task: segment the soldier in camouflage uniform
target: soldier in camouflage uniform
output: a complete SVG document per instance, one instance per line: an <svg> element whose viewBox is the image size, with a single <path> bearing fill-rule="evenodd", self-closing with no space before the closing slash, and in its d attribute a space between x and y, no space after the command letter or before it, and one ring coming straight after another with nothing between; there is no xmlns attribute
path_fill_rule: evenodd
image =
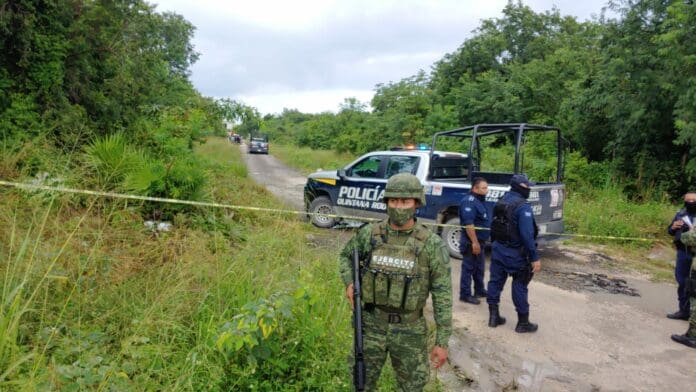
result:
<svg viewBox="0 0 696 392"><path fill-rule="evenodd" d="M346 295L353 306L353 293L351 252L356 246L360 254L362 277L362 293L364 348L366 371L366 391L374 390L388 353L398 384L403 391L421 391L428 381L427 332L423 311L428 294L432 294L436 332L435 347L431 350L430 359L436 369L446 363L448 342L451 332L452 304L450 262L446 246L439 236L415 220L415 209L425 205L425 195L420 181L412 174L400 173L390 178L385 189L384 198L387 205L388 219L377 223L364 225L340 253L340 274L346 286Z"/></svg>
<svg viewBox="0 0 696 392"><path fill-rule="evenodd" d="M688 329L684 335L672 335L671 337L674 341L685 345L689 347L696 348L696 286L696 272L691 268L689 280L686 285L686 295L690 297L690 316ZM696 230L693 229L681 234L681 241L687 248L692 250L696 249Z"/></svg>

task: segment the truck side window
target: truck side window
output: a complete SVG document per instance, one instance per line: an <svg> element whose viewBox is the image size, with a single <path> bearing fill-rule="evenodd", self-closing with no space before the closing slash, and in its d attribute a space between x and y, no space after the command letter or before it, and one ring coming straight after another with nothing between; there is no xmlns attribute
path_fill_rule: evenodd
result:
<svg viewBox="0 0 696 392"><path fill-rule="evenodd" d="M432 179L466 179L468 176L468 158L454 158L440 157L432 162Z"/></svg>
<svg viewBox="0 0 696 392"><path fill-rule="evenodd" d="M387 165L386 176L388 178L396 174L404 172L412 174L416 174L416 172L418 167L419 157L413 156L390 156L389 161Z"/></svg>
<svg viewBox="0 0 696 392"><path fill-rule="evenodd" d="M380 171L380 167L383 157L381 156L371 156L364 159L353 166L350 170L349 175L354 177L373 178L383 178L383 176L378 176Z"/></svg>

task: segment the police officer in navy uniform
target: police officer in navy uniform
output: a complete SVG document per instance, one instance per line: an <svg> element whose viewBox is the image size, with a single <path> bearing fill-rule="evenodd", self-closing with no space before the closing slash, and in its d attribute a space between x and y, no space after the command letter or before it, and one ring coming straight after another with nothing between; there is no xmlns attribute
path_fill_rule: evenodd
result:
<svg viewBox="0 0 696 392"><path fill-rule="evenodd" d="M541 269L541 263L537 252L535 240L537 230L531 206L527 202L532 184L525 175L517 174L511 178L511 189L495 205L491 227L492 240L493 238L487 301L489 305L489 327L495 327L505 323L505 318L499 315L499 308L500 296L508 276L512 276L512 299L518 314L518 322L514 331L521 333L528 333L535 332L539 326L529 321L528 285L533 275Z"/></svg>
<svg viewBox="0 0 696 392"><path fill-rule="evenodd" d="M478 305L480 301L477 297L487 297L484 281L485 253L483 245L490 235L490 222L489 215L484 203L488 189L487 180L481 177L477 177L472 180L472 189L462 200L459 211L460 223L464 228L461 232L460 251L462 255L459 300L465 302ZM473 278L474 294L472 295L471 287Z"/></svg>
<svg viewBox="0 0 696 392"><path fill-rule="evenodd" d="M669 234L674 237L673 241L677 250L677 254L675 268L675 278L678 284L677 294L679 308L677 312L668 314L667 318L674 319L688 320L690 316L690 303L689 298L685 291L685 286L686 280L689 276L691 269L694 256L694 253L681 242L681 234L690 230L689 226L686 222L684 218L696 226L696 191L689 191L684 196L684 208L677 212L667 230Z"/></svg>

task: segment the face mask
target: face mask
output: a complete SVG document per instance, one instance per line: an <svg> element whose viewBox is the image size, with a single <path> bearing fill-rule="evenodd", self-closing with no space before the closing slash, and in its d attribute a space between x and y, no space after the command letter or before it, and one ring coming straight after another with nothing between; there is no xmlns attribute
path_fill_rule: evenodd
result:
<svg viewBox="0 0 696 392"><path fill-rule="evenodd" d="M415 216L415 208L392 208L388 207L387 212L390 222L397 226L404 226L409 220Z"/></svg>
<svg viewBox="0 0 696 392"><path fill-rule="evenodd" d="M685 202L684 204L685 210L686 208L687 213L691 215L696 214L696 202Z"/></svg>
<svg viewBox="0 0 696 392"><path fill-rule="evenodd" d="M512 190L520 194L524 199L528 199L530 195L530 188L526 188L521 186L518 184L513 184L511 187Z"/></svg>

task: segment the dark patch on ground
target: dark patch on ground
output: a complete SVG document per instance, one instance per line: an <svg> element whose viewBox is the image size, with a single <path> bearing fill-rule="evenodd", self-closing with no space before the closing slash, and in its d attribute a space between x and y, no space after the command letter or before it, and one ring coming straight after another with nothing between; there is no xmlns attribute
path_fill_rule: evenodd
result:
<svg viewBox="0 0 696 392"><path fill-rule="evenodd" d="M604 274L574 272L566 273L552 272L548 274L553 276L553 284L558 287L576 291L601 292L607 292L613 294L619 294L631 296L640 296L639 292L635 288L629 287L625 279L610 277Z"/></svg>
<svg viewBox="0 0 696 392"><path fill-rule="evenodd" d="M613 294L633 296L640 296L638 290L629 286L626 280L608 275L618 264L616 260L604 254L592 251L577 257L571 257L562 250L552 244L539 248L542 262L542 271L535 275L534 279L566 290L592 292L605 292Z"/></svg>

